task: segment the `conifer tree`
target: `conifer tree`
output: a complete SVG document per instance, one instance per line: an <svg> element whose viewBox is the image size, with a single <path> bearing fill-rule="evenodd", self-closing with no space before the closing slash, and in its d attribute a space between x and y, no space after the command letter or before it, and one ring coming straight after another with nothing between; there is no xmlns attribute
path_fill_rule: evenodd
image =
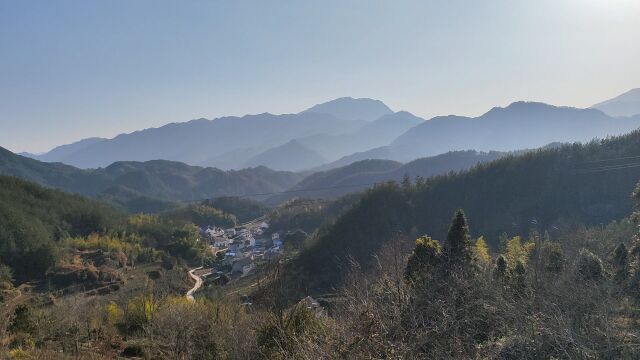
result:
<svg viewBox="0 0 640 360"><path fill-rule="evenodd" d="M553 274L557 274L561 273L564 268L564 254L561 246L557 243L552 242L549 240L545 240L542 244L541 250L544 263L544 270L548 272Z"/></svg>
<svg viewBox="0 0 640 360"><path fill-rule="evenodd" d="M446 259L450 267L458 267L456 266L466 267L471 264L473 256L472 251L472 243L469 233L469 229L466 217L463 210L459 209L455 214L448 232L446 246Z"/></svg>
<svg viewBox="0 0 640 360"><path fill-rule="evenodd" d="M513 289L517 297L518 296L524 296L526 288L526 268L523 262L518 260L513 270Z"/></svg>
<svg viewBox="0 0 640 360"><path fill-rule="evenodd" d="M508 266L506 258L502 255L500 255L496 258L495 265L495 266L493 274L496 279L501 280L505 279L507 276Z"/></svg>

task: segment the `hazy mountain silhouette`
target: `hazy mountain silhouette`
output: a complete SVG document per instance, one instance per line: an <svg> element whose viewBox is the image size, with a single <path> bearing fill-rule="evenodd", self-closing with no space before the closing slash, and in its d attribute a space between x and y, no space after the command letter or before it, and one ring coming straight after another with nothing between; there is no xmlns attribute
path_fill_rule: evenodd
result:
<svg viewBox="0 0 640 360"><path fill-rule="evenodd" d="M357 152L365 151L378 146L388 144L409 129L425 121L424 119L417 117L405 111L395 113L385 115L378 119L370 122L361 128L351 133L342 135L334 135L318 134L304 138L298 139L300 143L320 154L331 162L350 154Z"/></svg>
<svg viewBox="0 0 640 360"><path fill-rule="evenodd" d="M249 159L244 165L248 167L263 165L276 170L285 170L298 171L308 169L326 162L326 159L316 152L306 147L296 140L292 140L284 144L270 149Z"/></svg>
<svg viewBox="0 0 640 360"><path fill-rule="evenodd" d="M468 169L479 163L495 160L508 154L500 152L455 151L432 157L418 159L405 164L396 161L375 159L358 161L346 166L312 174L301 181L286 193L273 196L266 201L276 204L296 197L311 198L335 198L351 192L360 191L370 187L377 183L389 181L401 181L405 175L413 179L418 176L425 178L436 175L446 174L452 171L458 171Z"/></svg>
<svg viewBox="0 0 640 360"><path fill-rule="evenodd" d="M352 133L364 126L367 122L392 111L380 101L368 99L350 99L344 98L324 104L317 105L310 109L297 114L272 115L268 113L238 117L223 117L212 120L200 119L182 123L173 123L157 128L152 128L120 135L112 139L88 139L72 144L60 147L49 153L37 157L40 159L53 162L57 161L83 168L103 167L117 161L144 161L161 159L184 162L192 165L203 164L209 166L230 165L224 154L246 154L237 158L235 164L241 164L261 152L285 143L293 139L319 134L325 134L329 136Z"/></svg>
<svg viewBox="0 0 640 360"><path fill-rule="evenodd" d="M106 166L117 161L145 161L159 159L185 162L191 164L200 164L217 156L231 151L252 148L267 149L284 143L294 138L306 136L322 132L333 134L351 131L362 125L357 122L339 119L330 115L314 113L275 115L267 114L249 115L241 117L226 117L213 120L200 119L182 123L173 123L157 128L153 128L122 135L87 146L59 160L68 164L83 168L92 168Z"/></svg>
<svg viewBox="0 0 640 360"><path fill-rule="evenodd" d="M640 114L640 88L636 88L614 98L594 105L591 107L598 109L611 116L631 116Z"/></svg>
<svg viewBox="0 0 640 360"><path fill-rule="evenodd" d="M51 150L45 153L41 154L21 154L41 161L52 162L64 162L66 163L65 159L70 156L74 153L82 150L87 147L105 140L107 140L103 138L94 137L81 140L70 144L58 146Z"/></svg>
<svg viewBox="0 0 640 360"><path fill-rule="evenodd" d="M372 149L365 151L357 152L350 155L345 156L337 160L317 167L312 170L319 171L324 171L349 165L355 162L366 160L371 160L375 159L382 160L391 160L395 158L399 158L401 156L395 156L390 146L383 146Z"/></svg>
<svg viewBox="0 0 640 360"><path fill-rule="evenodd" d="M581 109L528 102L516 102L504 108L497 107L476 118L457 116L439 116L427 121L406 112L391 113L389 108L378 100L343 98L318 105L298 114L274 115L269 113L239 117L225 117L212 120L201 119L123 134L111 139L90 139L57 148L51 152L37 157L49 161L59 161L83 168L103 167L117 161L146 161L160 159L235 170L248 164L253 166L264 165L285 170L299 170L320 166L319 160L328 163L319 168L328 169L366 159L386 159L405 162L450 151L474 149L480 151L508 151L525 148L536 148L555 141L565 142L582 141L625 133L640 126L640 116L628 118L613 118L596 109ZM287 147L299 153L288 154ZM292 140L297 142L281 148Z"/></svg>
<svg viewBox="0 0 640 360"><path fill-rule="evenodd" d="M640 127L640 117L628 118L613 118L596 109L580 109L568 107L558 107L541 103L529 102L516 102L504 108L496 107L479 117L475 118L456 116L444 116L436 117L412 128L392 142L387 150L390 159L402 161L406 161L421 157L439 154L449 151L473 149L481 151L509 151L517 149L540 147L553 142L566 142L589 141L593 139L622 134Z"/></svg>
<svg viewBox="0 0 640 360"><path fill-rule="evenodd" d="M302 112L303 113L320 113L329 114L341 119L348 120L357 120L372 121L394 112L381 101L367 98L359 98L343 97L316 105Z"/></svg>

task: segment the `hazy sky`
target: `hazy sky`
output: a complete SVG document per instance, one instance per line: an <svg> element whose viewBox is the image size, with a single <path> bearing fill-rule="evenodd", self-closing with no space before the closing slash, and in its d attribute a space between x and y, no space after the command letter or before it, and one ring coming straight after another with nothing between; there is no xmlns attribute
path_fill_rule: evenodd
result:
<svg viewBox="0 0 640 360"><path fill-rule="evenodd" d="M640 0L530 0L352 1L342 0L302 1L161 1L157 0L61 1L0 0L0 145L15 151L44 151L56 145L91 136L111 137L119 133L196 118L266 112L279 113L297 112L313 104L342 96L379 98L395 110L407 110L424 117L446 114L479 115L494 106L504 106L515 100L532 100L584 108L640 85Z"/></svg>

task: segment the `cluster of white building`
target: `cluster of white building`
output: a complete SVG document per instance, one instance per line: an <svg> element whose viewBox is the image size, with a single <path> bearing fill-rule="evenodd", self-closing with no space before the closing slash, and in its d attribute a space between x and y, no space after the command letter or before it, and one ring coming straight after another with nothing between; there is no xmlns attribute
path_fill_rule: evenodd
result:
<svg viewBox="0 0 640 360"><path fill-rule="evenodd" d="M208 241L212 251L214 254L225 253L224 263L231 266L230 276L245 276L256 268L255 260L262 259L268 260L278 255L282 252L282 241L278 232L271 233L271 239L270 243L264 235L267 231L269 227L268 223L263 222L257 226L249 227L237 227L225 229L213 226L210 226L205 229L201 229L201 233Z"/></svg>

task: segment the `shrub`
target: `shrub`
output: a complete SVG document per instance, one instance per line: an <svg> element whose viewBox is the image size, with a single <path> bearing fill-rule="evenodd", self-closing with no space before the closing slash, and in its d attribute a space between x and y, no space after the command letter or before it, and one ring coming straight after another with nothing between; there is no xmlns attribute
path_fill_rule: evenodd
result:
<svg viewBox="0 0 640 360"><path fill-rule="evenodd" d="M598 281L604 277L604 271L602 262L600 258L596 255L589 251L585 249L581 249L578 256L576 267L576 271L578 276L584 280L593 281Z"/></svg>

